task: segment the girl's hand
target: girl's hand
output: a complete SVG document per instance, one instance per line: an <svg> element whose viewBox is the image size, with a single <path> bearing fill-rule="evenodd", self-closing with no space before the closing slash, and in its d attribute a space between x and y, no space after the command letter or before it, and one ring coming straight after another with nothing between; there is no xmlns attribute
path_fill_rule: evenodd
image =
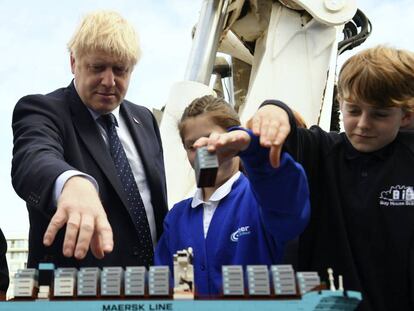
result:
<svg viewBox="0 0 414 311"><path fill-rule="evenodd" d="M215 132L211 133L209 137L201 137L194 143L193 147L198 148L205 146L207 146L207 150L212 153L216 153L220 164L229 160L235 156L241 151L246 150L250 143L250 137L248 133L242 130L236 130L231 132L223 133L219 133Z"/></svg>

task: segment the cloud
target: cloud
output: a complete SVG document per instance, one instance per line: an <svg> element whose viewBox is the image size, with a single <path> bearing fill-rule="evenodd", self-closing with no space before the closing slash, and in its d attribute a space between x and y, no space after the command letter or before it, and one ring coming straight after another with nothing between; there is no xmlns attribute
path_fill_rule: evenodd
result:
<svg viewBox="0 0 414 311"><path fill-rule="evenodd" d="M411 0L405 0L401 1L388 1L372 2L367 6L366 13L372 22L373 28L372 36L367 41L367 45L384 44L389 44L398 48L402 48L414 50L414 42L411 35L414 31L413 15L414 9L414 2ZM365 4L361 0L361 7L363 8Z"/></svg>
<svg viewBox="0 0 414 311"><path fill-rule="evenodd" d="M410 0L368 0L364 1L359 1L358 6L364 13L372 23L372 33L364 43L358 47L346 52L338 59L339 65L341 65L345 60L359 51L366 48L375 46L379 44L385 44L393 47L411 50L414 50L414 42L411 38L414 31L413 15L414 9L414 1Z"/></svg>

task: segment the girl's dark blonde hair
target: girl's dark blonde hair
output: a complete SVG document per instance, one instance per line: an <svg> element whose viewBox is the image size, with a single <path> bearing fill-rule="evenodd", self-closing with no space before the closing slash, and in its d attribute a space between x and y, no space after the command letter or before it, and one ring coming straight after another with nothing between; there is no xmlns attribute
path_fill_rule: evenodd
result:
<svg viewBox="0 0 414 311"><path fill-rule="evenodd" d="M405 111L414 111L414 53L410 51L397 49L385 46L377 46L358 53L347 60L343 65L338 78L338 97L339 101L346 100L353 102L361 101L365 103L379 107L397 107L401 108Z"/></svg>
<svg viewBox="0 0 414 311"><path fill-rule="evenodd" d="M183 138L185 128L186 120L193 117L196 117L203 114L207 114L215 124L225 129L227 129L233 126L240 126L240 121L239 117L233 108L222 98L219 98L209 95L208 95L194 99L185 109L178 125L179 133L182 140Z"/></svg>

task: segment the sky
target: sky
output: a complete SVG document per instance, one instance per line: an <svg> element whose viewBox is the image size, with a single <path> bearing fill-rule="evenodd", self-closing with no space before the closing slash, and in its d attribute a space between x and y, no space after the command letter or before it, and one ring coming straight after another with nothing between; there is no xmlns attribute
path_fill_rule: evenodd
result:
<svg viewBox="0 0 414 311"><path fill-rule="evenodd" d="M25 203L15 193L12 187L10 174L13 142L12 136L11 123L13 109L18 99L25 95L39 93L43 94L68 85L72 78L66 45L83 15L97 9L112 9L117 11L134 24L140 35L143 55L133 74L126 99L149 108L161 108L165 103L172 84L183 79L188 57L191 49L191 31L198 19L203 0L83 0L62 1L40 0L36 1L24 0L18 1L0 0L0 89L2 100L0 107L0 193L2 201L0 209L0 227L7 237L27 235L29 225ZM388 44L395 47L414 50L414 41L412 37L414 30L414 0L358 0L358 7L366 14L373 24L373 33L362 46L340 56L339 62L342 62L358 50L379 44Z"/></svg>

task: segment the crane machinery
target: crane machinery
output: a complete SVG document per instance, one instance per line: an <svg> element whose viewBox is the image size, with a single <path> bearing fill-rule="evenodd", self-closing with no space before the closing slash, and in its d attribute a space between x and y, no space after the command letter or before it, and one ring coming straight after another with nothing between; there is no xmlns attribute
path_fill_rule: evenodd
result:
<svg viewBox="0 0 414 311"><path fill-rule="evenodd" d="M300 114L307 125L317 124L325 130L338 130L338 112L335 106L335 78L337 59L339 54L364 42L371 32L371 24L367 17L357 7L356 0L203 0L198 22L193 33L193 43L183 80L176 83L172 86L164 109L160 125L160 130L164 148L169 206L192 194L195 188L194 174L187 160L177 129L177 124L185 108L194 98L210 94L214 94L225 97L236 110L244 124L252 116L262 102L267 99L278 99L283 101Z"/></svg>

